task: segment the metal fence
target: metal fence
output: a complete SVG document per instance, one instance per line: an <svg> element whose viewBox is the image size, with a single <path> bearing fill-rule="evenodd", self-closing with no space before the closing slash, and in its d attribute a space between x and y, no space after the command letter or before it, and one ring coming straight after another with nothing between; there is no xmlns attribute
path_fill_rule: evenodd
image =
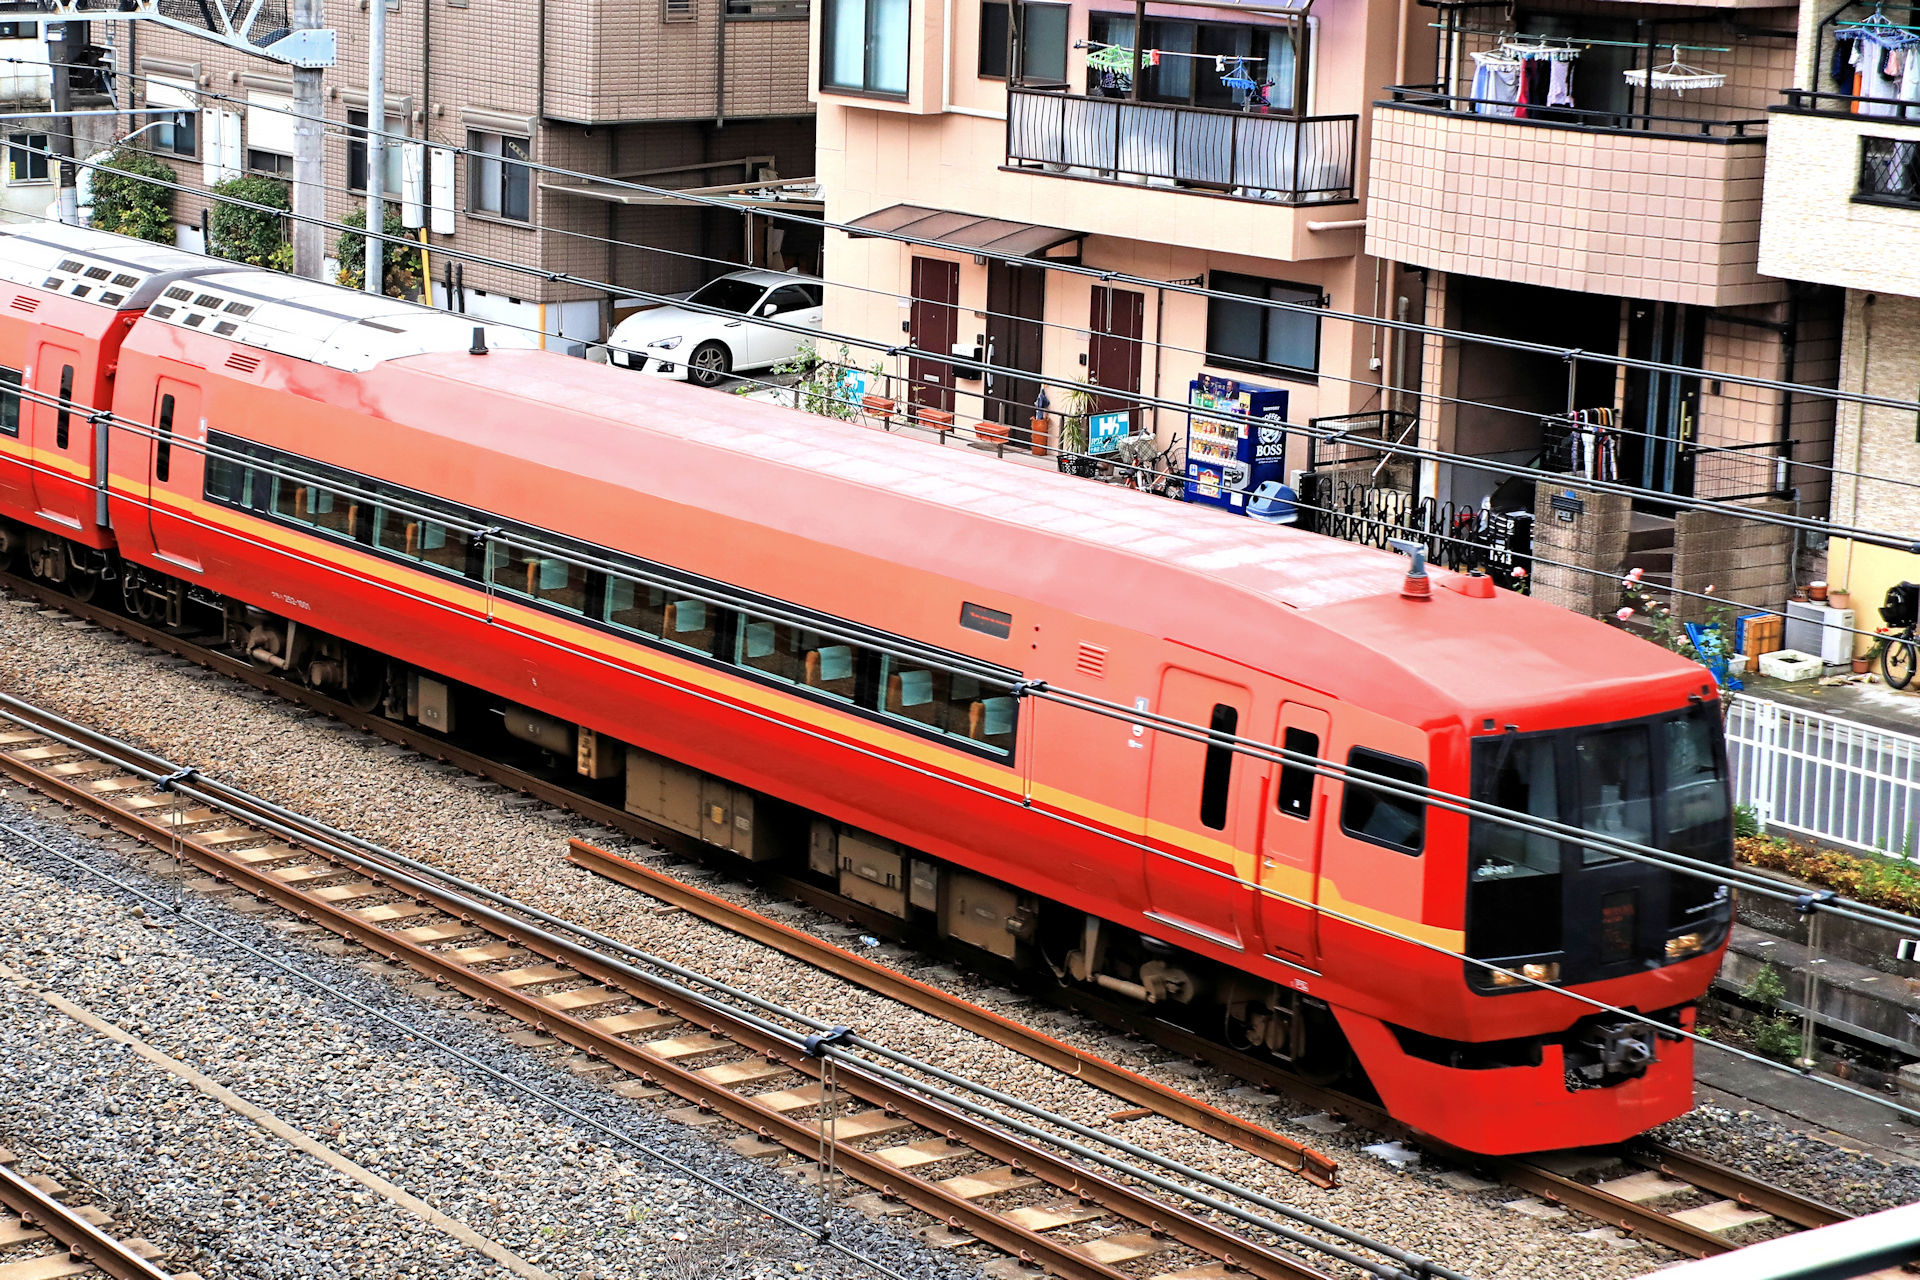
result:
<svg viewBox="0 0 1920 1280"><path fill-rule="evenodd" d="M1482 569L1501 585L1525 590L1531 568L1531 514L1510 515L1484 510L1476 506L1421 498L1390 486L1357 483L1331 472L1306 472L1300 477L1301 527L1329 537L1384 548L1394 539L1423 541L1432 564L1459 570Z"/></svg>
<svg viewBox="0 0 1920 1280"><path fill-rule="evenodd" d="M1920 737L1750 696L1737 695L1728 710L1727 735L1735 803L1751 806L1769 831L1809 837L1837 845L1901 855L1920 853Z"/></svg>
<svg viewBox="0 0 1920 1280"><path fill-rule="evenodd" d="M1009 164L1041 166L1050 171L1107 180L1193 188L1288 204L1309 204L1352 200L1358 116L1295 117L1177 106L1017 88L1010 92L1005 153Z"/></svg>

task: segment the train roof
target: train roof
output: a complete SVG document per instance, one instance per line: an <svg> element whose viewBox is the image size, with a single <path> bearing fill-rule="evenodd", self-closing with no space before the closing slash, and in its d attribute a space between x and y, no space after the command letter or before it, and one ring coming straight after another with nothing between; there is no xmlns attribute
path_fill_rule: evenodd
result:
<svg viewBox="0 0 1920 1280"><path fill-rule="evenodd" d="M479 325L471 318L399 300L270 271L245 268L195 280L181 280L163 291L148 309L148 317L165 324L212 333L237 343L348 372L363 372L384 361L435 352L467 351L476 327L484 329L491 346L532 346L533 337L517 329Z"/></svg>
<svg viewBox="0 0 1920 1280"><path fill-rule="evenodd" d="M239 268L174 247L85 228L56 224L0 224L0 281L57 293L113 310L137 310L149 306L166 288L184 279L205 276L225 276Z"/></svg>

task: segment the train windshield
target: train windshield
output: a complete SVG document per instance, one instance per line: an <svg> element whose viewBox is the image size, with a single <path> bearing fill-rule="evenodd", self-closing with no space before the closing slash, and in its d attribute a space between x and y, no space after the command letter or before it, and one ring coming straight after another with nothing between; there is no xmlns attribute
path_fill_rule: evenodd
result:
<svg viewBox="0 0 1920 1280"><path fill-rule="evenodd" d="M1552 820L1588 831L1722 865L1731 862L1731 812L1721 725L1715 707L1699 705L1680 712L1628 722L1539 734L1508 734L1476 740L1473 748L1473 798L1509 810L1515 823L1482 816L1471 821L1467 944L1470 955L1487 959L1523 959L1570 966L1564 980L1576 981L1674 960L1716 944L1726 918L1727 891L1706 879L1663 870L1603 849L1589 848L1525 826L1526 817Z"/></svg>

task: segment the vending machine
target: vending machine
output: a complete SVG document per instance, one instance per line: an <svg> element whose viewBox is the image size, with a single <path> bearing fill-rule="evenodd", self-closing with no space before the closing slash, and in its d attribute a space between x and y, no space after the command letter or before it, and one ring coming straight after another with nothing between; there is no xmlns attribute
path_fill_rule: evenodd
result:
<svg viewBox="0 0 1920 1280"><path fill-rule="evenodd" d="M1284 482L1288 392L1205 374L1189 384L1190 415L1188 424L1185 500L1245 512L1249 495L1264 481Z"/></svg>

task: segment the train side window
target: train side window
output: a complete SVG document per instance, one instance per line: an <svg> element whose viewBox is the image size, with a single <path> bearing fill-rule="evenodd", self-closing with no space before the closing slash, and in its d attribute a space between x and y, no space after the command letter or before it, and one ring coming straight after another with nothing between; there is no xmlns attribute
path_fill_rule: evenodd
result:
<svg viewBox="0 0 1920 1280"><path fill-rule="evenodd" d="M169 393L162 396L156 424L156 448L154 468L155 481L166 483L170 476L170 468L175 397Z"/></svg>
<svg viewBox="0 0 1920 1280"><path fill-rule="evenodd" d="M60 404L57 416L56 437L56 447L63 450L69 447L71 420L71 399L74 381L74 370L72 366L63 366L59 381L59 396Z"/></svg>
<svg viewBox="0 0 1920 1280"><path fill-rule="evenodd" d="M565 558L522 546L496 541L490 544L491 580L497 588L576 614L585 614L587 569ZM533 537L530 531L516 531L518 536Z"/></svg>
<svg viewBox="0 0 1920 1280"><path fill-rule="evenodd" d="M205 496L210 500L229 505L246 506L251 471L237 455L234 440L212 434L209 439L204 474Z"/></svg>
<svg viewBox="0 0 1920 1280"><path fill-rule="evenodd" d="M1423 851L1425 804L1421 801L1377 790L1351 778L1345 781L1341 815L1342 829L1351 836L1417 857ZM1348 753L1347 768L1379 776L1391 781L1424 788L1428 777L1422 764L1356 746Z"/></svg>
<svg viewBox="0 0 1920 1280"><path fill-rule="evenodd" d="M381 550L457 573L464 572L466 561L465 538L446 523L428 518L425 512L433 509L415 494L396 490L387 492L392 504L383 503L377 508L373 535L374 545Z"/></svg>
<svg viewBox="0 0 1920 1280"><path fill-rule="evenodd" d="M1207 744L1203 770L1199 815L1202 824L1216 830L1224 829L1227 821L1232 769L1235 753L1232 742L1216 738ZM1239 714L1236 708L1226 704L1214 704L1209 725L1211 734L1232 736L1237 731Z"/></svg>
<svg viewBox="0 0 1920 1280"><path fill-rule="evenodd" d="M707 601L669 592L662 610L660 638L674 645L708 655L712 655L716 629L721 611Z"/></svg>
<svg viewBox="0 0 1920 1280"><path fill-rule="evenodd" d="M23 384L21 371L10 368L0 367L0 435L15 437L19 436L20 395Z"/></svg>
<svg viewBox="0 0 1920 1280"><path fill-rule="evenodd" d="M662 588L616 576L609 576L605 587L604 620L620 628L656 639L661 636L663 616L668 594Z"/></svg>
<svg viewBox="0 0 1920 1280"><path fill-rule="evenodd" d="M854 700L858 665L856 648L809 630L744 614L740 620L735 662L779 680L804 687L843 701Z"/></svg>
<svg viewBox="0 0 1920 1280"><path fill-rule="evenodd" d="M972 676L933 669L916 661L883 654L879 682L879 709L889 716L912 721L954 737L966 739L1005 753L1011 750L1015 729L1015 699L997 693Z"/></svg>
<svg viewBox="0 0 1920 1280"><path fill-rule="evenodd" d="M1276 795L1277 812L1305 820L1311 818L1313 792L1317 774L1306 765L1289 760L1282 764ZM1303 729L1289 727L1284 731L1282 745L1284 751L1317 758L1320 743L1318 735Z"/></svg>

